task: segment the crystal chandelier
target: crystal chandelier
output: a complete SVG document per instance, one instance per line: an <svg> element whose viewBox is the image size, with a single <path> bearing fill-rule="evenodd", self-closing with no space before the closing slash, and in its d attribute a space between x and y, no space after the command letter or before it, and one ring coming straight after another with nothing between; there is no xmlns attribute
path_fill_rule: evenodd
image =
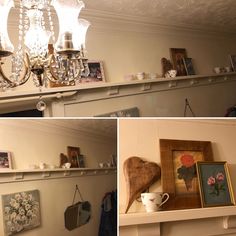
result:
<svg viewBox="0 0 236 236"><path fill-rule="evenodd" d="M25 84L32 77L35 85L40 88L46 87L49 82L68 85L73 85L80 79L82 75L89 75L88 61L84 55L85 49L85 41L87 30L90 24L87 20L78 18L81 10L84 6L84 2L77 0L24 0L16 1L16 4L19 4L19 17L18 46L14 51L14 47L9 38L7 26L9 11L13 8L15 4L13 0L0 0L0 88L4 90ZM54 25L52 19L52 7L55 9L59 25L59 33L56 41L55 38ZM6 60L10 55L12 67L11 70L11 75L7 76L4 72L2 66Z"/></svg>

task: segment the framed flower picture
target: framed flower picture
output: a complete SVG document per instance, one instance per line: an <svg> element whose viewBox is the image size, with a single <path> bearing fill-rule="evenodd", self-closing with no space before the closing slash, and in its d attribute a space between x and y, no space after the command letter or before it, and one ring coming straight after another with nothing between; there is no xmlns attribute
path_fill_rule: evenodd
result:
<svg viewBox="0 0 236 236"><path fill-rule="evenodd" d="M199 192L196 165L197 161L212 161L213 157L211 145L211 142L207 141L194 141L182 140L160 139L160 153L161 157L162 179L162 188L163 192L167 192L170 196L169 200L163 207L164 210L172 210L181 209L196 208L201 207L200 193Z"/></svg>
<svg viewBox="0 0 236 236"><path fill-rule="evenodd" d="M236 72L236 55L230 55L230 60L231 66L234 72Z"/></svg>
<svg viewBox="0 0 236 236"><path fill-rule="evenodd" d="M187 75L195 75L195 72L192 61L192 58L183 58L184 65L187 73Z"/></svg>
<svg viewBox="0 0 236 236"><path fill-rule="evenodd" d="M220 206L235 205L235 201L234 198L233 191L229 174L228 167L226 162L197 162L197 175L198 173L200 191L201 201L202 207L209 207Z"/></svg>
<svg viewBox="0 0 236 236"><path fill-rule="evenodd" d="M28 191L2 195L3 217L4 222L3 223L4 227L5 235L12 235L36 228L36 227L40 226L41 222L40 211L40 198L38 190L31 190L33 191Z"/></svg>

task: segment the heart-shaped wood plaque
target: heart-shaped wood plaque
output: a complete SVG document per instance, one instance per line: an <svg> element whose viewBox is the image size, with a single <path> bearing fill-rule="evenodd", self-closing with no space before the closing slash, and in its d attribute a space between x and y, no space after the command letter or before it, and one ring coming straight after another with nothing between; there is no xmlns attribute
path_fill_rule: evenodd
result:
<svg viewBox="0 0 236 236"><path fill-rule="evenodd" d="M161 169L156 163L152 162L143 161L141 158L137 157L130 157L124 162L123 169L126 181L127 197L127 205L125 213L127 213L134 200L141 196L139 195L146 190L155 182L161 178Z"/></svg>

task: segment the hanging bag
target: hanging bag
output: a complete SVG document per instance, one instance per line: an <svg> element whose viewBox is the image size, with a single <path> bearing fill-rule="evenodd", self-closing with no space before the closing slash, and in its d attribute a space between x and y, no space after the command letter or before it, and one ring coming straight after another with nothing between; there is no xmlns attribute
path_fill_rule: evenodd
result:
<svg viewBox="0 0 236 236"><path fill-rule="evenodd" d="M71 206L67 207L64 213L65 224L65 228L69 230L70 231L83 225L89 222L89 221L91 217L91 205L88 201L84 201L77 185L76 186L75 192L74 194L73 201ZM80 201L76 203L74 203L76 195L77 191L82 201Z"/></svg>

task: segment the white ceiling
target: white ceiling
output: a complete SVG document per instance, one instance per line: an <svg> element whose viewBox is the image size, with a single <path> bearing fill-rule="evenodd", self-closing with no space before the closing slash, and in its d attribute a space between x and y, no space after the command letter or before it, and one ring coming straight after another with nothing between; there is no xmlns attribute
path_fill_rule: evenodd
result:
<svg viewBox="0 0 236 236"><path fill-rule="evenodd" d="M148 20L154 23L167 25L184 26L194 28L210 28L215 30L236 31L236 0L118 0L114 1L110 0L84 0L86 7L89 11L101 11L105 14L130 17L136 17L142 20Z"/></svg>
<svg viewBox="0 0 236 236"><path fill-rule="evenodd" d="M86 14L90 16L123 19L127 20L128 19L147 23L147 22L160 25L181 27L193 29L210 29L215 31L219 30L220 31L236 32L236 0L83 0L85 4L85 9L82 10L82 17L86 18ZM18 8L20 0L14 0L16 7Z"/></svg>
<svg viewBox="0 0 236 236"><path fill-rule="evenodd" d="M109 138L116 139L117 131L117 120L115 119L50 119L43 120L37 121L39 120L33 121L38 123L52 125L59 128L64 128L79 132L84 132L91 135L96 135L103 136Z"/></svg>

